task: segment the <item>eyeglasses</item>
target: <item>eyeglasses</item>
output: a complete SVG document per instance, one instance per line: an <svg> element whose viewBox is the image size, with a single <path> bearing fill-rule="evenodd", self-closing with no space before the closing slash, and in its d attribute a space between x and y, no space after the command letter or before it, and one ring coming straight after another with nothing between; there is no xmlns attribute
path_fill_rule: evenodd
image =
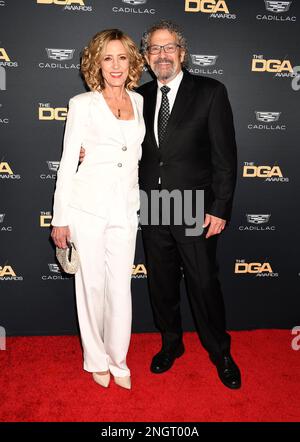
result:
<svg viewBox="0 0 300 442"><path fill-rule="evenodd" d="M171 44L161 45L153 45L148 47L147 49L148 53L153 54L151 55L156 55L160 53L162 49L163 49L165 53L172 54L170 53L175 53L177 49L177 47L181 47L181 45L173 43L169 43Z"/></svg>

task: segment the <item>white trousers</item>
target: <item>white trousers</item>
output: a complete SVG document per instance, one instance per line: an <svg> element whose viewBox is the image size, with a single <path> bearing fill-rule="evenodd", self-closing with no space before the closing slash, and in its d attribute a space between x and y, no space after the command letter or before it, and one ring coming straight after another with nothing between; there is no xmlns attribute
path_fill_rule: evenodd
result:
<svg viewBox="0 0 300 442"><path fill-rule="evenodd" d="M121 377L131 375L126 363L126 357L130 341L132 312L131 297L131 277L134 258L137 228L138 223L136 212L130 221L125 214L118 213L118 205L116 204L106 219L98 217L74 208L70 208L70 226L71 238L77 248L80 258L80 267L75 276L76 299L77 309L83 352L84 361L83 368L90 372L100 372L110 370L113 376Z"/></svg>

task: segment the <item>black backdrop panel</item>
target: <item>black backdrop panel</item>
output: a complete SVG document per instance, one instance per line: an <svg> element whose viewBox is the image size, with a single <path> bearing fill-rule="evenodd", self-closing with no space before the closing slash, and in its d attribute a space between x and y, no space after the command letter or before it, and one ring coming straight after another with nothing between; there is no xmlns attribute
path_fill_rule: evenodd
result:
<svg viewBox="0 0 300 442"><path fill-rule="evenodd" d="M223 285L229 329L274 328L290 328L300 323L299 262L299 117L300 79L290 70L300 65L299 41L300 29L300 3L295 0L289 2L256 0L201 1L169 0L0 0L0 168L0 325L5 328L8 335L71 334L78 332L73 277L60 273L50 239L50 222L56 173L61 153L63 133L69 98L86 90L79 74L80 52L94 34L105 28L118 27L130 34L138 45L142 34L149 25L162 18L172 19L182 26L189 42L190 61L188 69L194 74L212 76L226 84L233 108L238 146L238 181L232 221L219 243L220 277ZM133 312L133 331L138 332L154 330L147 290L146 268L139 231L132 280ZM185 331L195 329L182 283L182 305ZM145 70L142 83L151 79Z"/></svg>

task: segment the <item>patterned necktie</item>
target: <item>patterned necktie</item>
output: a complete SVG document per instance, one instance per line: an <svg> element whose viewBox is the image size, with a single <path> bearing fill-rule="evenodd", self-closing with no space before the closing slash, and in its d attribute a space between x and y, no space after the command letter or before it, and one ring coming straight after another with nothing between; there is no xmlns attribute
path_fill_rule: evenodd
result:
<svg viewBox="0 0 300 442"><path fill-rule="evenodd" d="M169 86L165 86L161 87L162 96L161 105L159 110L158 119L158 135L159 145L161 145L163 141L165 134L168 121L170 114L170 110L169 101L167 95L170 90Z"/></svg>

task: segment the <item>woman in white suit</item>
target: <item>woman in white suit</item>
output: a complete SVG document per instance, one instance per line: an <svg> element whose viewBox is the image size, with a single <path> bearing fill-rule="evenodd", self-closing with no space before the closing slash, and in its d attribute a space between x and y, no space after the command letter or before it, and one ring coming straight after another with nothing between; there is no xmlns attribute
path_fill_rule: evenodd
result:
<svg viewBox="0 0 300 442"><path fill-rule="evenodd" d="M141 146L145 133L143 117L143 98L132 90L137 84L143 69L142 57L132 39L119 30L112 29L97 33L84 50L81 63L81 71L91 91L77 95L70 99L64 139L64 146L55 190L51 236L56 246L66 249L68 240L73 240L80 257L80 267L75 276L76 300L83 351L85 371L92 372L95 381L106 388L109 384L111 372L117 385L131 389L130 371L126 362L131 332L131 277L138 221L137 212L139 208L138 163L141 156ZM79 153L81 145L85 146L86 153L84 162L78 166Z"/></svg>

